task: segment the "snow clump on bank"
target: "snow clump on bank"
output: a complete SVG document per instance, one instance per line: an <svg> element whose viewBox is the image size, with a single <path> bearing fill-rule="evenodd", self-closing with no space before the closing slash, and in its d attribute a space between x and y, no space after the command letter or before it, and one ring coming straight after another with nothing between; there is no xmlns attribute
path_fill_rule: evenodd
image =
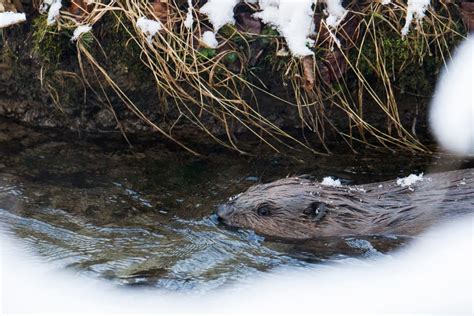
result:
<svg viewBox="0 0 474 316"><path fill-rule="evenodd" d="M260 19L263 23L273 26L285 39L291 54L296 57L302 57L309 56L314 54L308 45L312 45L313 41L309 38L315 31L313 6L317 4L318 0L247 0L246 3L255 4L259 5L260 11L255 13L253 16ZM235 24L234 11L234 7L244 1L236 0L210 0L199 9L200 13L206 15L213 27L214 39L217 32L226 24ZM336 28L345 18L348 11L342 6L342 0L320 0L320 3L325 3L326 7L325 13L327 14L326 23L329 27ZM425 16L425 12L430 4L430 0L408 0L406 22L401 32L403 36L407 35L411 24L414 18L419 21ZM188 10L188 15L186 21L185 26L190 28L192 24L188 20L191 13ZM383 5L391 4L391 0L380 0ZM210 38L209 33L206 37Z"/></svg>
<svg viewBox="0 0 474 316"><path fill-rule="evenodd" d="M429 6L430 4L430 0L408 0L407 14L405 24L401 32L402 36L406 36L408 33L409 29L414 17L418 21L419 21L425 16L425 12Z"/></svg>
<svg viewBox="0 0 474 316"><path fill-rule="evenodd" d="M25 13L6 12L2 12L1 14L0 12L0 28L3 28L26 21L26 17Z"/></svg>
<svg viewBox="0 0 474 316"><path fill-rule="evenodd" d="M214 33L210 31L205 31L202 36L202 40L205 45L210 48L217 48L218 46L218 42Z"/></svg>
<svg viewBox="0 0 474 316"><path fill-rule="evenodd" d="M140 31L146 35L147 35L147 39L148 43L152 42L153 35L154 37L161 29L162 31L162 24L158 21L148 19L144 17L140 17L136 22L136 26L140 29Z"/></svg>
<svg viewBox="0 0 474 316"><path fill-rule="evenodd" d="M82 34L89 32L93 29L92 28L90 25L86 24L87 25L81 25L76 28L73 33L73 35L71 39L72 42L77 41Z"/></svg>
<svg viewBox="0 0 474 316"><path fill-rule="evenodd" d="M47 19L47 25L51 25L55 24L57 19L58 19L60 14L60 10L62 7L62 5L61 0L53 0L55 1L50 1L46 3L50 5L49 7Z"/></svg>

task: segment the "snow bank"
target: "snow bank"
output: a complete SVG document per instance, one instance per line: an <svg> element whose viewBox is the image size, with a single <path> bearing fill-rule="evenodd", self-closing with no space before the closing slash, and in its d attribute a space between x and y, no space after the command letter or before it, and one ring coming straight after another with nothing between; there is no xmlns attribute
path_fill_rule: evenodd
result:
<svg viewBox="0 0 474 316"><path fill-rule="evenodd" d="M335 179L331 177L325 177L321 183L322 185L329 186L337 187L341 186L341 183L339 179Z"/></svg>
<svg viewBox="0 0 474 316"><path fill-rule="evenodd" d="M71 39L72 42L77 41L79 37L83 34L91 31L92 27L88 24L84 25L81 25L76 28L73 33L73 35Z"/></svg>
<svg viewBox="0 0 474 316"><path fill-rule="evenodd" d="M0 28L8 27L9 26L26 21L26 17L25 13L4 12L3 12L1 13L0 14Z"/></svg>
<svg viewBox="0 0 474 316"><path fill-rule="evenodd" d="M406 21L404 27L403 27L401 32L402 36L406 36L408 33L411 24L413 20L413 18L416 18L418 22L419 21L425 16L425 12L430 4L430 0L408 0Z"/></svg>
<svg viewBox="0 0 474 316"><path fill-rule="evenodd" d="M158 21L153 20L145 18L146 17L141 17L136 21L136 25L140 30L140 31L146 35L147 35L147 40L150 44L152 42L152 38L161 30L162 30L162 24Z"/></svg>
<svg viewBox="0 0 474 316"><path fill-rule="evenodd" d="M473 101L474 73L473 74L474 64L473 58L474 50L474 39L471 34L461 45L454 54L453 60L441 74L430 109L429 118L431 129L434 135L441 146L450 151L459 155L474 155L474 105Z"/></svg>

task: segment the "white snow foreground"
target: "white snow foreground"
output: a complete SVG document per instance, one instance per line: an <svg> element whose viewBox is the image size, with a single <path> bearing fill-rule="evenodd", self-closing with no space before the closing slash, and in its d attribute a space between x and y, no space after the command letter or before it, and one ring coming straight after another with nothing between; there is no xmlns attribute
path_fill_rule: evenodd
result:
<svg viewBox="0 0 474 316"><path fill-rule="evenodd" d="M0 28L3 28L16 24L26 21L26 17L25 13L5 12L1 12L0 15Z"/></svg>
<svg viewBox="0 0 474 316"><path fill-rule="evenodd" d="M474 156L474 100L472 91L474 84L474 62L473 58L474 50L474 39L472 33L456 51L453 59L442 72L431 105L429 116L431 129L438 142L445 149L460 156Z"/></svg>
<svg viewBox="0 0 474 316"><path fill-rule="evenodd" d="M64 314L92 312L96 314L113 313L230 313L242 315L279 314L292 315L313 314L316 307L318 315L376 315L389 314L411 315L416 314L471 315L473 271L472 266L474 217L468 216L455 222L436 227L415 240L413 244L389 256L373 259L346 261L338 265L275 269L270 273L259 273L250 281L237 283L211 294L197 296L163 292L157 289L120 288L111 283L87 277L61 270L51 262L47 263L34 256L25 244L0 231L0 294L2 298L0 311L4 313L38 313L46 314L59 313Z"/></svg>

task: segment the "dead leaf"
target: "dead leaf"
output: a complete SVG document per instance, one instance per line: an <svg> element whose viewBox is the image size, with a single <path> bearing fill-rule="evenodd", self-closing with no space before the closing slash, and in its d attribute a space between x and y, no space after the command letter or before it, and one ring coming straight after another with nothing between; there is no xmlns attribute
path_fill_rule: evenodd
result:
<svg viewBox="0 0 474 316"><path fill-rule="evenodd" d="M263 24L260 20L253 17L251 12L240 12L235 15L237 29L242 32L252 33L255 34L261 34L263 28Z"/></svg>
<svg viewBox="0 0 474 316"><path fill-rule="evenodd" d="M304 78L305 82L304 85L304 89L308 92L312 90L315 84L314 62L314 60L313 56L307 56L302 59L303 71Z"/></svg>
<svg viewBox="0 0 474 316"><path fill-rule="evenodd" d="M168 0L153 0L152 3L153 11L155 15L160 21L162 24L166 24L168 22L169 14L170 14L169 9L170 11Z"/></svg>

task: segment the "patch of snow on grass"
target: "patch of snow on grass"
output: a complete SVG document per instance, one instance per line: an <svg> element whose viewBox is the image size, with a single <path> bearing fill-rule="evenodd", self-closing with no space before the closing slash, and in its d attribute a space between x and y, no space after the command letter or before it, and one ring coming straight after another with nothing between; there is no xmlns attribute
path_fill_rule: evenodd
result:
<svg viewBox="0 0 474 316"><path fill-rule="evenodd" d="M210 48L217 48L218 44L218 42L214 33L210 31L205 31L202 36L202 40L205 45Z"/></svg>
<svg viewBox="0 0 474 316"><path fill-rule="evenodd" d="M309 37L314 31L313 15L312 6L315 0L283 1L268 0L264 1L259 1L261 11L254 14L255 17L261 19L263 23L273 25L285 39L289 49L294 57L299 57L313 55L313 52L306 46L311 43Z"/></svg>
<svg viewBox="0 0 474 316"><path fill-rule="evenodd" d="M226 24L235 24L234 13L234 7L241 1L237 0L209 0L206 4L201 7L199 11L203 14L207 15L209 20L213 26L215 33L222 27Z"/></svg>
<svg viewBox="0 0 474 316"><path fill-rule="evenodd" d="M157 34L161 29L162 31L162 24L158 21L148 19L144 17L140 17L136 22L136 26L146 35L147 35L147 40L150 44L152 41L153 36Z"/></svg>
<svg viewBox="0 0 474 316"><path fill-rule="evenodd" d="M191 29L193 25L194 21L193 16L193 7L192 0L188 0L187 2L188 4L188 8L186 18L184 22L184 26L188 29Z"/></svg>
<svg viewBox="0 0 474 316"><path fill-rule="evenodd" d="M1 14L0 12L0 28L8 27L9 26L26 21L26 17L25 13L6 12L2 12Z"/></svg>
<svg viewBox="0 0 474 316"><path fill-rule="evenodd" d="M329 26L336 28L345 17L347 13L347 12L342 5L342 0L326 0L327 9L326 7L326 9L328 16L326 19L326 24Z"/></svg>
<svg viewBox="0 0 474 316"><path fill-rule="evenodd" d="M73 33L73 35L71 39L72 42L77 41L82 34L89 32L92 30L92 27L88 24L84 25L81 25L76 28Z"/></svg>
<svg viewBox="0 0 474 316"><path fill-rule="evenodd" d="M414 17L418 21L419 21L425 16L425 12L430 4L430 0L408 0L407 13L405 24L401 32L402 36L406 36L408 33L411 24Z"/></svg>
<svg viewBox="0 0 474 316"><path fill-rule="evenodd" d="M47 21L47 25L51 25L55 24L60 14L60 10L62 6L61 0L55 0L50 6L48 12Z"/></svg>

